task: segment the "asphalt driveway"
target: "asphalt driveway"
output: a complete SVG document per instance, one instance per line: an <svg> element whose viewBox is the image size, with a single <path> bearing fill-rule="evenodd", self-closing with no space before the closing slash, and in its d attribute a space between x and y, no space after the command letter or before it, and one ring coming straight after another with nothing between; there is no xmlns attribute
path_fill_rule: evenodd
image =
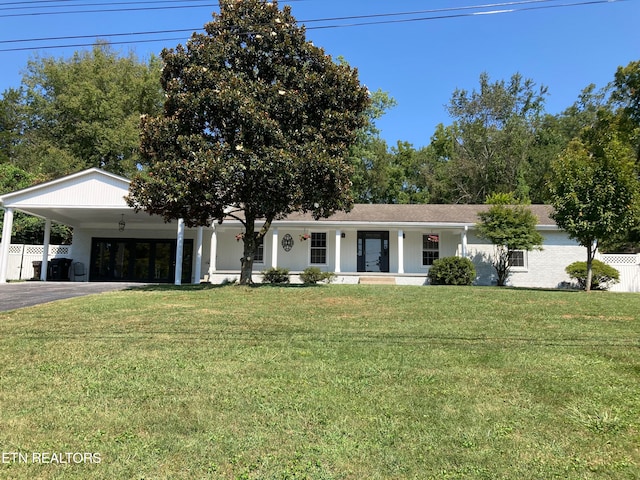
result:
<svg viewBox="0 0 640 480"><path fill-rule="evenodd" d="M41 282L35 281L30 282L0 283L0 311L6 311L54 301L69 298L111 291L122 290L134 287L140 287L145 285L138 283L127 283L111 282L107 283L91 282Z"/></svg>

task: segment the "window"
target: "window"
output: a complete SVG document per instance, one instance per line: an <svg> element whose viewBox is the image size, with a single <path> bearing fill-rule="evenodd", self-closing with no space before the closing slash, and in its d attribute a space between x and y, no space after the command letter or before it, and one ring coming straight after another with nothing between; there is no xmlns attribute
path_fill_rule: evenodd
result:
<svg viewBox="0 0 640 480"><path fill-rule="evenodd" d="M258 242L257 250L254 257L254 262L257 263L264 263L264 237L262 237Z"/></svg>
<svg viewBox="0 0 640 480"><path fill-rule="evenodd" d="M522 268L526 267L525 258L525 252L522 250L509 250L509 265L512 267L522 267Z"/></svg>
<svg viewBox="0 0 640 480"><path fill-rule="evenodd" d="M439 258L439 235L433 234L423 235L423 251L422 255L423 259L422 264L424 266L428 266L433 265L433 262Z"/></svg>
<svg viewBox="0 0 640 480"><path fill-rule="evenodd" d="M327 234L324 232L312 232L311 235L310 260L310 264L327 264Z"/></svg>

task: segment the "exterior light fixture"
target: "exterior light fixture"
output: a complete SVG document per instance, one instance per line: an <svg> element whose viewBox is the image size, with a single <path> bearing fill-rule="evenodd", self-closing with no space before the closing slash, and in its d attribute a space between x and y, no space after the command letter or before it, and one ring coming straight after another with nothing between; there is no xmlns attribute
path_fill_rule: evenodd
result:
<svg viewBox="0 0 640 480"><path fill-rule="evenodd" d="M118 223L119 231L124 231L126 223L125 224L124 218L124 214L121 214L121 218L119 222Z"/></svg>

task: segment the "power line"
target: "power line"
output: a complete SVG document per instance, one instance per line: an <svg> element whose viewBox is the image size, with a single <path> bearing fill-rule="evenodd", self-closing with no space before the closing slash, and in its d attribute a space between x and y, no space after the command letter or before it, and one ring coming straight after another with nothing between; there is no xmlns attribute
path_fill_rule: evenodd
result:
<svg viewBox="0 0 640 480"><path fill-rule="evenodd" d="M527 6L532 4L549 3L559 0L522 0L516 1L468 6L405 12L394 12L390 13L327 18L320 19L302 20L297 23L305 25L308 30L330 29L337 28L350 28L364 26L440 20L467 17L493 15L554 8L567 8L618 2L629 0L585 0L577 2L548 5ZM0 44L34 42L40 41L77 40L88 38L101 39L129 36L157 35L161 34L195 32L203 31L202 27L195 29L184 29L92 35L71 36L8 40L0 41ZM95 42L85 43L54 45L45 45L33 47L21 47L0 49L0 52L10 52L40 49L71 48L92 46ZM380 18L386 18L425 14L433 14L430 16L424 17L397 19L375 20L363 22L321 25L317 26L306 26L311 23L334 22L352 20L362 20ZM165 38L144 39L110 42L114 45L161 42L184 40L184 37L176 38ZM436 13L456 12L457 10L464 13L448 15L432 15ZM486 11L481 9L515 7L498 10ZM482 10L482 11L469 12L469 10Z"/></svg>

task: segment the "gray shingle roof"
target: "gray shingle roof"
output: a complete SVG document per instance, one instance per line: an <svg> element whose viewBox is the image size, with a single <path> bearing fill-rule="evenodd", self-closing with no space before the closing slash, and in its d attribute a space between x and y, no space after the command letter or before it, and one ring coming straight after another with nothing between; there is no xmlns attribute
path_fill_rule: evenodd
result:
<svg viewBox="0 0 640 480"><path fill-rule="evenodd" d="M318 220L322 222L333 222L340 221L386 223L398 222L403 223L431 223L474 224L478 222L477 214L481 211L485 210L490 206L484 205L452 204L410 204L406 205L388 204L356 204L350 212L338 212L329 218ZM531 210L538 219L538 225L555 226L555 222L549 217L553 207L547 205L529 205ZM288 216L284 221L313 221L312 216L308 214L299 214L295 213Z"/></svg>

